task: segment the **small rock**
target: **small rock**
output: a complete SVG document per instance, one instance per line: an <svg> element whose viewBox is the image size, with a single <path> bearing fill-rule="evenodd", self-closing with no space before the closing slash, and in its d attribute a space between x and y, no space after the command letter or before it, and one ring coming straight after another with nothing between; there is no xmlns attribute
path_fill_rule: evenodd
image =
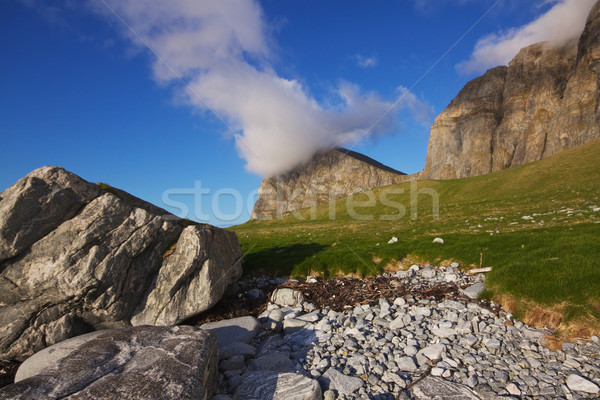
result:
<svg viewBox="0 0 600 400"><path fill-rule="evenodd" d="M413 357L409 356L405 356L396 360L397 367L398 367L400 371L411 372L418 370L418 367L415 362Z"/></svg>
<svg viewBox="0 0 600 400"><path fill-rule="evenodd" d="M433 242L433 243L440 244L444 244L444 240L441 238L438 237L434 239Z"/></svg>
<svg viewBox="0 0 600 400"><path fill-rule="evenodd" d="M322 376L319 380L324 386L330 390L337 390L338 394L349 395L361 388L364 384L363 380L359 378L345 375L333 368L329 368Z"/></svg>
<svg viewBox="0 0 600 400"><path fill-rule="evenodd" d="M514 383L509 383L508 385L507 383L506 389L509 393L510 394L514 396L521 396L521 391L518 386Z"/></svg>
<svg viewBox="0 0 600 400"><path fill-rule="evenodd" d="M261 325L255 317L247 316L214 322L206 323L200 326L201 329L212 331L216 336L219 348L220 349L234 342L240 342L249 343L261 329Z"/></svg>
<svg viewBox="0 0 600 400"><path fill-rule="evenodd" d="M252 302L254 303L258 302L263 299L265 295L263 291L257 288L256 288L249 290L246 294L247 298Z"/></svg>
<svg viewBox="0 0 600 400"><path fill-rule="evenodd" d="M396 237L392 237L388 242L388 244L392 244L398 242L398 238Z"/></svg>
<svg viewBox="0 0 600 400"><path fill-rule="evenodd" d="M463 295L464 295L472 299L477 299L480 293L485 289L484 284L480 282L466 288L462 290Z"/></svg>
<svg viewBox="0 0 600 400"><path fill-rule="evenodd" d="M281 352L273 352L261 356L248 362L247 371L259 371L288 372L293 372L293 363L289 356Z"/></svg>
<svg viewBox="0 0 600 400"><path fill-rule="evenodd" d="M301 292L293 289L287 288L281 288L273 291L271 298L271 302L278 305L283 307L288 306L293 307L297 305L303 301L304 297Z"/></svg>
<svg viewBox="0 0 600 400"><path fill-rule="evenodd" d="M437 329L433 329L432 333L437 336L444 338L446 338L457 334L456 330L451 328L439 328Z"/></svg>
<svg viewBox="0 0 600 400"><path fill-rule="evenodd" d="M331 390L328 390L323 393L323 400L335 400L335 392Z"/></svg>
<svg viewBox="0 0 600 400"><path fill-rule="evenodd" d="M307 322L291 318L293 319L285 319L283 323L283 328L286 335L296 332L300 330L308 324Z"/></svg>
<svg viewBox="0 0 600 400"><path fill-rule="evenodd" d="M241 355L247 358L255 357L256 353L256 349L252 346L248 344L241 342L236 342L229 344L220 349L219 354L219 359L222 360L228 359L236 355Z"/></svg>
<svg viewBox="0 0 600 400"><path fill-rule="evenodd" d="M425 347L424 349L420 350L418 354L420 354L431 360L432 360L436 361L441 359L443 354L444 353L446 349L444 344L438 343L439 344L435 344Z"/></svg>
<svg viewBox="0 0 600 400"><path fill-rule="evenodd" d="M238 370L244 368L245 364L245 361L244 356L240 355L236 355L232 357L227 359L222 360L219 364L219 370L224 371Z"/></svg>
<svg viewBox="0 0 600 400"><path fill-rule="evenodd" d="M426 279L431 279L435 277L437 273L435 269L436 268L428 267L424 269L423 269L421 273L421 276Z"/></svg>

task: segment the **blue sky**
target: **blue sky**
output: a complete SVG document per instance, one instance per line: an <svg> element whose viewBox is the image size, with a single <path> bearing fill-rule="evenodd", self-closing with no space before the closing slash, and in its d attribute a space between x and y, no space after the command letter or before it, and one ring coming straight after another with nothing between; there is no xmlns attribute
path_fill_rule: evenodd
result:
<svg viewBox="0 0 600 400"><path fill-rule="evenodd" d="M322 145L345 145L409 174L423 169L430 125L466 82L492 66L504 63L522 46L542 40L561 41L580 32L593 0L530 1L455 0L353 1L272 0L227 2L193 1L16 0L0 2L0 54L0 135L3 144L0 165L0 191L38 167L58 164L92 182L105 182L185 217L226 227L247 220L263 174L284 170ZM372 124L392 108L379 125Z"/></svg>

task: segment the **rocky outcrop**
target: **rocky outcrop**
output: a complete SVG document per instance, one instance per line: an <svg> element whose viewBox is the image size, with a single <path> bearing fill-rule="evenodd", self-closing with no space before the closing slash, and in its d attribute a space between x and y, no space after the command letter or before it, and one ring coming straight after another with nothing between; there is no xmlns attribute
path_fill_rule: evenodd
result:
<svg viewBox="0 0 600 400"><path fill-rule="evenodd" d="M0 359L22 359L48 346L76 335L98 329L123 327L141 324L167 325L177 323L207 309L219 300L228 284L241 275L241 251L235 234L216 228L184 221L152 205L116 189L103 185L91 184L59 167L44 167L33 172L0 194Z"/></svg>
<svg viewBox="0 0 600 400"><path fill-rule="evenodd" d="M70 399L136 399L140 400L167 399L205 399L210 398L215 389L217 373L218 357L215 337L212 333L188 326L170 327L151 327L147 326L100 332L89 340L84 341L66 355L42 367L38 373L0 390L0 399L13 400Z"/></svg>
<svg viewBox="0 0 600 400"><path fill-rule="evenodd" d="M600 74L600 2L591 11L584 31L578 41L574 40L559 47L546 43L540 43L522 49L507 67L498 67L490 70L484 75L468 83L444 111L437 117L431 130L425 167L419 177L427 179L454 179L480 175L545 158L562 151L600 138L599 84Z"/></svg>
<svg viewBox="0 0 600 400"><path fill-rule="evenodd" d="M331 150L319 152L308 162L283 175L267 178L262 181L259 188L259 196L252 213L252 219L269 217L327 202L344 197L363 190L381 186L389 185L406 180L408 176L403 173L388 167L364 155L343 148L335 148Z"/></svg>

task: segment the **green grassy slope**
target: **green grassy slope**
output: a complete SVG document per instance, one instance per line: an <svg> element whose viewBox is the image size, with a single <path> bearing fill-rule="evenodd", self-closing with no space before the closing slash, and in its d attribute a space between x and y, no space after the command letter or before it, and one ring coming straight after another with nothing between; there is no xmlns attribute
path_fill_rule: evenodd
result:
<svg viewBox="0 0 600 400"><path fill-rule="evenodd" d="M459 261L463 266L478 265L483 256L483 266L493 266L486 285L496 294L507 294L519 300L531 301L547 306L562 304L565 315L600 315L600 168L600 140L559 154L548 159L483 176L460 180L408 182L357 194L346 199L293 213L271 220L252 221L230 229L237 233L245 255L245 272L300 276L317 273L327 276L343 273L374 275L399 265L402 260L428 261L434 263L449 260ZM431 243L434 237L444 238L444 245ZM392 235L399 239L397 243L387 244ZM440 207L435 207L436 197Z"/></svg>

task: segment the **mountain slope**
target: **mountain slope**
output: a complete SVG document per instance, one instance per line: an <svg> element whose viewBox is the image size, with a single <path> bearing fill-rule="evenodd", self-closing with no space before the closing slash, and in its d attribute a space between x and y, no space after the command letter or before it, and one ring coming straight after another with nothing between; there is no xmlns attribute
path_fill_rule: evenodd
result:
<svg viewBox="0 0 600 400"><path fill-rule="evenodd" d="M337 201L334 208L324 204L314 210L304 209L276 220L255 220L231 229L237 233L244 252L246 272L304 275L313 274L330 275L353 273L372 275L410 265L413 260L437 263L447 260L459 261L463 266L479 265L482 256L484 266L494 266L487 285L498 295L520 299L524 312L531 309L529 302L554 309L570 318L576 316L589 320L600 332L600 270L597 266L600 250L597 242L600 230L600 140L558 154L543 160L472 178L441 181L410 181L359 193ZM432 244L434 237L444 238L445 245ZM393 237L400 239L395 244L386 243Z"/></svg>

